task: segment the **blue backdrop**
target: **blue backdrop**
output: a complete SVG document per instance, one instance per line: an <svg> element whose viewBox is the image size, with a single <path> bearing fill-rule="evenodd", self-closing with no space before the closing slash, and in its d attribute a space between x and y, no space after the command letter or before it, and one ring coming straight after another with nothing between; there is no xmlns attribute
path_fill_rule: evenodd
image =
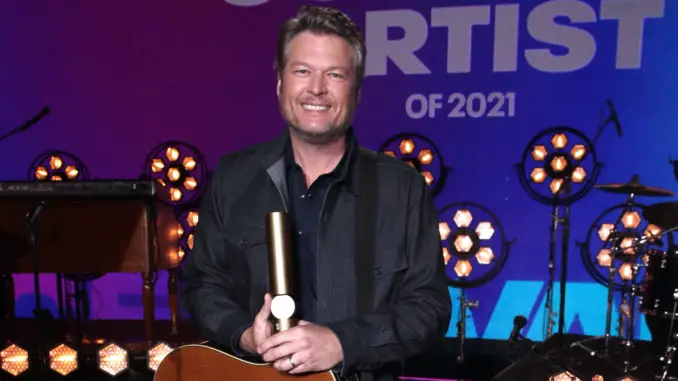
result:
<svg viewBox="0 0 678 381"><path fill-rule="evenodd" d="M486 285L468 290L468 297L481 303L469 313L468 337L507 339L516 313L529 317L528 336L539 341L544 335L543 309L548 274L550 207L533 201L521 186L515 166L531 138L545 128L563 124L577 129L593 140L601 121L610 115L604 101L612 100L623 131L621 138L609 124L596 142L597 159L603 163L598 183L625 182L635 173L646 184L678 191L669 157L678 157L678 118L675 113L678 55L675 50L678 3L666 0L548 1L470 1L337 0L324 2L349 12L365 32L368 46L367 75L355 126L361 144L375 149L396 133L417 133L433 141L451 172L435 201L440 209L454 202L471 201L489 208L502 223L507 239L514 240L505 268ZM47 149L62 149L81 157L94 177L139 177L147 154L160 141L180 139L199 147L211 168L222 154L276 136L284 126L279 117L272 66L277 28L303 2L295 0L209 0L191 3L175 0L71 2L33 0L3 3L0 14L0 80L0 121L8 131L48 104L53 112L31 130L3 142L1 177L7 179L25 178L34 157ZM625 199L594 190L572 206L566 322L569 333L602 334L605 322L606 290L586 273L576 242L585 240L591 223L607 208ZM141 275L110 274L92 283L92 316L99 319L141 319ZM16 274L18 315L29 316L33 304L31 276ZM157 291L157 317L168 319L166 274L160 275ZM44 294L55 297L54 277L43 275ZM456 299L449 335L455 335L458 308ZM641 315L636 334L650 338ZM638 198L642 203L666 200ZM460 290L449 289L455 298Z"/></svg>

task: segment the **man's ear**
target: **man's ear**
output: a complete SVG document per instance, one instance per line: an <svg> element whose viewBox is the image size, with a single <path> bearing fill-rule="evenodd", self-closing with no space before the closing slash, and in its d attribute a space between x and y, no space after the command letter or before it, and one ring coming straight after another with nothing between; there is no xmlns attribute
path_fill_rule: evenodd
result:
<svg viewBox="0 0 678 381"><path fill-rule="evenodd" d="M276 89L278 99L280 97L281 89L282 84L280 76L278 76L277 84Z"/></svg>

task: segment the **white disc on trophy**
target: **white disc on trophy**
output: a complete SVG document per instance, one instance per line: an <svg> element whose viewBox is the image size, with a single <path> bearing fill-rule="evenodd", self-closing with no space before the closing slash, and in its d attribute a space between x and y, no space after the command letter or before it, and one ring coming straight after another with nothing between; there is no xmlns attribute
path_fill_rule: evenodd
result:
<svg viewBox="0 0 678 381"><path fill-rule="evenodd" d="M288 295L278 295L273 298L271 302L271 312L274 317L278 319L287 319L293 316L295 309L295 303L292 297Z"/></svg>

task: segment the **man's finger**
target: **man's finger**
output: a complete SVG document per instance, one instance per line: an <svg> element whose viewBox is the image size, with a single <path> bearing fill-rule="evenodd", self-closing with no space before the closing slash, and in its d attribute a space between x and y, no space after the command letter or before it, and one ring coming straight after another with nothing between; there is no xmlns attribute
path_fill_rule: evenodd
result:
<svg viewBox="0 0 678 381"><path fill-rule="evenodd" d="M255 318L259 323L263 323L267 321L270 315L270 310L271 300L270 296L267 292L264 296L264 302L261 308L257 314Z"/></svg>
<svg viewBox="0 0 678 381"><path fill-rule="evenodd" d="M304 320L300 320L298 324L303 326L304 325L309 325L313 323Z"/></svg>
<svg viewBox="0 0 678 381"><path fill-rule="evenodd" d="M273 335L269 337L265 340L259 345L259 353L264 353L272 348L283 344L289 342L294 341L297 336L298 338L298 331L294 329L290 329Z"/></svg>
<svg viewBox="0 0 678 381"><path fill-rule="evenodd" d="M268 350L263 352L262 355L263 361L269 363L274 362L280 359L288 358L303 349L303 343L299 341L290 341L283 344L273 347Z"/></svg>

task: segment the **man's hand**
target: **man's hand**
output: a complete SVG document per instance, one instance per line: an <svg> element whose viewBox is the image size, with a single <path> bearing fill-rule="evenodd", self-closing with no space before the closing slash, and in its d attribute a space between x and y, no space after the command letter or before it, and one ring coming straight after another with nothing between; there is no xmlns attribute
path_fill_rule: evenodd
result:
<svg viewBox="0 0 678 381"><path fill-rule="evenodd" d="M266 363L272 363L275 368L281 371L296 374L310 372L327 371L343 360L343 351L337 336L328 328L301 320L298 326L272 336L265 340L256 349Z"/></svg>
<svg viewBox="0 0 678 381"><path fill-rule="evenodd" d="M272 335L273 328L271 323L269 320L271 305L271 296L267 293L264 297L264 303L260 310L257 314L251 327L247 328L240 338L239 343L240 348L248 353L255 354L257 353L257 348L268 338Z"/></svg>

